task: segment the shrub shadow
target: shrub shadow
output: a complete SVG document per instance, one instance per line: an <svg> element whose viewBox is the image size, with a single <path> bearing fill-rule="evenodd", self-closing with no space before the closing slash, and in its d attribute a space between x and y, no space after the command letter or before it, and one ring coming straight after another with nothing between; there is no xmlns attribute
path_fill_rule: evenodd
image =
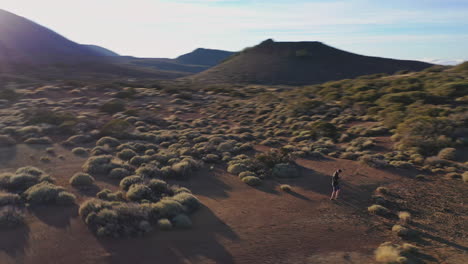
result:
<svg viewBox="0 0 468 264"><path fill-rule="evenodd" d="M120 264L135 263L143 264L162 263L180 264L198 262L195 260L213 263L234 264L233 257L218 240L229 240L234 241L239 239L236 233L213 213L208 207L203 206L199 210L192 215L193 227L187 230L155 231L145 237L137 238L116 239L108 238L99 238L98 240L109 253L106 257L106 263Z"/></svg>
<svg viewBox="0 0 468 264"><path fill-rule="evenodd" d="M20 227L7 229L0 229L0 252L4 252L8 255L16 259L21 258L24 254L25 250L28 246L28 243L30 230L28 226L26 225Z"/></svg>
<svg viewBox="0 0 468 264"><path fill-rule="evenodd" d="M217 175L226 174L226 169L222 166L218 165L212 170L204 168L196 172L187 180L165 180L169 183L175 185L179 185L190 189L194 194L209 197L222 198L226 198L230 195L226 192L232 189L229 185L224 182L223 180L219 179Z"/></svg>
<svg viewBox="0 0 468 264"><path fill-rule="evenodd" d="M70 224L71 218L74 218L78 216L78 209L77 205L67 206L53 206L43 205L41 206L36 206L29 208L29 211L41 221L48 225L53 226L59 228L67 228Z"/></svg>

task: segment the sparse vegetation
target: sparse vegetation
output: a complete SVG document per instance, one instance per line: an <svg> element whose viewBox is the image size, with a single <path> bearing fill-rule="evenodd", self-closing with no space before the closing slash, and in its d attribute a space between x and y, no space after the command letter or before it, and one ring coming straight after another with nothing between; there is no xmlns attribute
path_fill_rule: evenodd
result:
<svg viewBox="0 0 468 264"><path fill-rule="evenodd" d="M77 187L86 187L90 186L94 184L94 178L90 175L86 173L76 173L71 177L69 182L72 186Z"/></svg>

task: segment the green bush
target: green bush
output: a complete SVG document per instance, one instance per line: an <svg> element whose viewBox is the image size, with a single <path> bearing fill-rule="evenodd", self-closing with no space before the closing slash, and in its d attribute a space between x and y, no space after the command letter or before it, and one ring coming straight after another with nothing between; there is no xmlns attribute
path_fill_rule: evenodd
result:
<svg viewBox="0 0 468 264"><path fill-rule="evenodd" d="M77 147L72 149L72 153L78 156L87 156L88 154L88 150L84 148L80 147Z"/></svg>
<svg viewBox="0 0 468 264"><path fill-rule="evenodd" d="M96 143L96 146L106 146L106 145L110 147L116 147L120 145L120 141L112 137L108 136L100 138Z"/></svg>
<svg viewBox="0 0 468 264"><path fill-rule="evenodd" d="M92 176L86 173L76 173L70 178L69 182L72 186L77 187L84 187L91 186L93 185L95 180L94 179Z"/></svg>
<svg viewBox="0 0 468 264"><path fill-rule="evenodd" d="M132 158L138 154L134 151L130 149L123 149L123 150L117 153L117 157L122 160L127 161L131 159Z"/></svg>
<svg viewBox="0 0 468 264"><path fill-rule="evenodd" d="M24 224L24 216L15 210L11 209L3 209L1 210L0 211L0 228L5 228L7 229L16 227Z"/></svg>
<svg viewBox="0 0 468 264"><path fill-rule="evenodd" d="M103 135L120 137L124 136L130 132L132 126L131 125L128 121L120 119L109 120L106 124L104 124L100 130L101 134Z"/></svg>
<svg viewBox="0 0 468 264"><path fill-rule="evenodd" d="M10 173L6 173L0 174L0 187L10 190L17 190L22 191L42 181L53 181L53 179L41 170L35 167L28 166L17 169L14 174Z"/></svg>
<svg viewBox="0 0 468 264"><path fill-rule="evenodd" d="M158 226L160 230L168 230L172 229L172 224L169 219L163 218L164 219L159 219L157 223Z"/></svg>
<svg viewBox="0 0 468 264"><path fill-rule="evenodd" d="M192 227L192 222L188 216L184 214L180 214L176 216L172 219L172 221L175 227L180 228L186 229Z"/></svg>
<svg viewBox="0 0 468 264"><path fill-rule="evenodd" d="M390 212L386 207L379 205L373 205L369 207L368 208L368 212L372 214L381 215L386 215Z"/></svg>
<svg viewBox="0 0 468 264"><path fill-rule="evenodd" d="M110 101L109 101L100 106L99 110L102 112L105 112L110 114L114 114L118 112L122 112L126 110L125 103L121 100L112 100Z"/></svg>
<svg viewBox="0 0 468 264"><path fill-rule="evenodd" d="M133 201L138 202L144 200L151 200L152 196L152 191L147 185L136 183L135 183L129 186L126 196L131 201Z"/></svg>
<svg viewBox="0 0 468 264"><path fill-rule="evenodd" d="M257 186L261 184L262 180L260 178L253 176L247 176L243 178L242 177L242 181L248 185L253 186Z"/></svg>
<svg viewBox="0 0 468 264"><path fill-rule="evenodd" d="M41 145L39 144L48 145L53 143L51 139L48 137L41 137L37 138L29 138L24 141L25 144L36 144Z"/></svg>
<svg viewBox="0 0 468 264"><path fill-rule="evenodd" d="M338 134L338 130L336 126L330 123L323 121L316 121L310 125L310 130L312 137L316 138L316 139L324 137L332 138L333 139L337 138Z"/></svg>
<svg viewBox="0 0 468 264"><path fill-rule="evenodd" d="M25 116L27 116L27 123L33 125L46 123L45 124L57 125L58 126L67 122L72 121L76 121L76 117L73 113L65 112L56 112L51 110L45 109L29 109L25 111Z"/></svg>
<svg viewBox="0 0 468 264"><path fill-rule="evenodd" d="M100 155L98 156L93 156L89 158L88 159L85 163L82 168L83 168L84 172L88 173L92 175L101 174L106 174L110 172L114 167L115 165L112 164L111 161L113 157L110 155Z"/></svg>
<svg viewBox="0 0 468 264"><path fill-rule="evenodd" d="M189 193L183 193L185 192L174 195L174 196L170 198L178 202L184 206L186 210L186 212L191 213L197 210L200 206L201 205L199 200L193 195Z"/></svg>
<svg viewBox="0 0 468 264"><path fill-rule="evenodd" d="M70 204L74 203L74 196L71 194L66 192L64 188L46 182L42 182L31 187L24 192L23 195L28 203L33 204ZM64 192L66 194L60 194Z"/></svg>
<svg viewBox="0 0 468 264"><path fill-rule="evenodd" d="M292 187L291 186L286 184L282 184L281 186L280 184L280 189L285 192L290 192L292 191Z"/></svg>
<svg viewBox="0 0 468 264"><path fill-rule="evenodd" d="M131 174L127 169L123 168L115 168L111 170L108 176L112 179L119 179L119 180L123 179L123 178L131 175Z"/></svg>
<svg viewBox="0 0 468 264"><path fill-rule="evenodd" d="M131 185L144 182L142 177L137 175L132 175L134 176L128 176L124 178L121 180L119 185L123 190L128 191Z"/></svg>
<svg viewBox="0 0 468 264"><path fill-rule="evenodd" d="M0 206L11 205L21 204L21 199L19 195L17 194L10 193L6 193L0 192Z"/></svg>
<svg viewBox="0 0 468 264"><path fill-rule="evenodd" d="M438 158L450 160L455 160L457 152L455 148L445 148L441 150L440 150L437 156Z"/></svg>
<svg viewBox="0 0 468 264"><path fill-rule="evenodd" d="M163 198L165 199L161 199L158 203L151 204L151 214L152 218L156 219L163 218L171 218L175 216L184 212L185 210L184 206L178 202L172 199L168 198Z"/></svg>

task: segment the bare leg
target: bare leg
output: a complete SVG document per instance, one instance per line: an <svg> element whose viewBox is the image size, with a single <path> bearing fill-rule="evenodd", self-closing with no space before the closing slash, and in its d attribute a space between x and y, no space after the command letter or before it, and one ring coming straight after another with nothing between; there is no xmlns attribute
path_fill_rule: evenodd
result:
<svg viewBox="0 0 468 264"><path fill-rule="evenodd" d="M338 191L335 191L335 198L333 199L337 199L340 192L340 190L336 190Z"/></svg>
<svg viewBox="0 0 468 264"><path fill-rule="evenodd" d="M332 193L330 199L331 200L333 200L335 195L335 191L332 191Z"/></svg>

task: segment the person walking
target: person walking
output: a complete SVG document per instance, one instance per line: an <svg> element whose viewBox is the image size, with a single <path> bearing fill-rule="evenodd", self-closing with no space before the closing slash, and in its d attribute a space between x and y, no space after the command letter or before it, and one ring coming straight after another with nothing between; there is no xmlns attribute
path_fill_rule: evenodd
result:
<svg viewBox="0 0 468 264"><path fill-rule="evenodd" d="M333 173L332 178L332 193L330 199L331 200L335 200L337 199L340 192L340 186L339 182L340 178L340 175L342 171L341 169L338 169Z"/></svg>

